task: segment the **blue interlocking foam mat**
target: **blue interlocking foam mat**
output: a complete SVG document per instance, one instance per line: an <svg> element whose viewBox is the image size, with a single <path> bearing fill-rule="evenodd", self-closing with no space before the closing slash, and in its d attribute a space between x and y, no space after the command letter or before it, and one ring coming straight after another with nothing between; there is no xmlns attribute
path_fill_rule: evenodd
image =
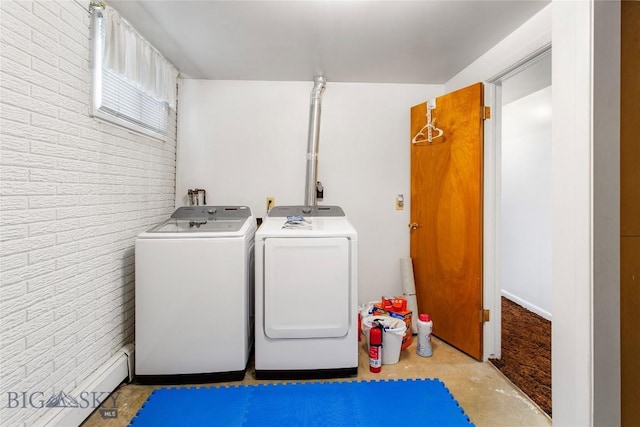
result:
<svg viewBox="0 0 640 427"><path fill-rule="evenodd" d="M367 426L386 425L467 427L474 426L443 383L437 379L418 379L414 380L318 382L191 388L163 388L154 390L129 425L134 427L151 426L283 426L287 427L310 426Z"/></svg>

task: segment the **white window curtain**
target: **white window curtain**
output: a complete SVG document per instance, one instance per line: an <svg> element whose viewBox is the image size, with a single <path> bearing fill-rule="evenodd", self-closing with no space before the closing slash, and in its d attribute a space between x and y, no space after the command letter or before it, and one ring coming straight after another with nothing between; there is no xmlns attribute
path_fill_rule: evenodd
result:
<svg viewBox="0 0 640 427"><path fill-rule="evenodd" d="M125 20L121 18L117 11L109 7L93 7L93 71L92 94L92 115L153 137L164 139L167 133L169 112L176 107L176 83L178 71Z"/></svg>
<svg viewBox="0 0 640 427"><path fill-rule="evenodd" d="M168 61L135 30L128 22L121 18L118 12L112 8L106 6L104 13L105 47L103 67L114 72L147 94L163 102L167 102L170 108L175 108L176 96L176 84L177 72L173 65Z"/></svg>

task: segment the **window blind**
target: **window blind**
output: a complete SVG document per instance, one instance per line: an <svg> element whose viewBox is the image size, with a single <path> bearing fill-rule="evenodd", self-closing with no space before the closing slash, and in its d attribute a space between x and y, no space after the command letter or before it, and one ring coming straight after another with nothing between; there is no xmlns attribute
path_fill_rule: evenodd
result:
<svg viewBox="0 0 640 427"><path fill-rule="evenodd" d="M121 20L114 10L109 10L110 16L106 16L102 7L93 7L93 71L92 94L92 115L99 118L154 137L162 139L166 136L171 108L168 100L145 88L173 86L173 102L175 102L175 78L177 71L163 58L159 59L163 62L159 64L157 60L151 65L149 51L153 49L155 58L160 54L151 46L125 22ZM127 68L136 70L135 75L124 75L121 70L116 70L106 66L105 55L107 49L113 57L114 50L125 58L120 64L126 61ZM132 40L132 35L136 37L131 46L122 43L123 38L113 34L121 30L126 34L126 40ZM108 19L110 37L106 36L105 19ZM156 79L169 76L171 78L161 82ZM140 71L150 70L145 75ZM136 55L142 51L147 51L140 55ZM108 44L114 42L114 47Z"/></svg>
<svg viewBox="0 0 640 427"><path fill-rule="evenodd" d="M103 69L102 78L102 101L99 108L103 113L111 115L141 127L149 131L162 135L166 135L168 123L169 108L167 103L159 101L144 93L111 71Z"/></svg>

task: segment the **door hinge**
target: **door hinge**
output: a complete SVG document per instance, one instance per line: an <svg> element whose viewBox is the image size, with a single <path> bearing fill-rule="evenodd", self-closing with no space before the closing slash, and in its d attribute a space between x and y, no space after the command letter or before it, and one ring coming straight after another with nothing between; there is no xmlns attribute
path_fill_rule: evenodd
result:
<svg viewBox="0 0 640 427"><path fill-rule="evenodd" d="M481 311L481 314L482 322L489 322L490 320L490 311L489 309L485 309Z"/></svg>
<svg viewBox="0 0 640 427"><path fill-rule="evenodd" d="M481 109L481 115L483 120L486 120L491 118L491 107L487 106L482 106Z"/></svg>

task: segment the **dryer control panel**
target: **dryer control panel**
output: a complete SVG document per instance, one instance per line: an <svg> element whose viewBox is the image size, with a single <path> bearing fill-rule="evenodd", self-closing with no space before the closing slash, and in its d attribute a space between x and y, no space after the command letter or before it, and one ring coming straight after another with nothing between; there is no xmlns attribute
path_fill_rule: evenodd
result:
<svg viewBox="0 0 640 427"><path fill-rule="evenodd" d="M330 206L321 205L309 207L310 212L305 212L305 206L276 206L271 209L268 214L269 217L305 216L306 217L343 217L346 215L340 206Z"/></svg>

